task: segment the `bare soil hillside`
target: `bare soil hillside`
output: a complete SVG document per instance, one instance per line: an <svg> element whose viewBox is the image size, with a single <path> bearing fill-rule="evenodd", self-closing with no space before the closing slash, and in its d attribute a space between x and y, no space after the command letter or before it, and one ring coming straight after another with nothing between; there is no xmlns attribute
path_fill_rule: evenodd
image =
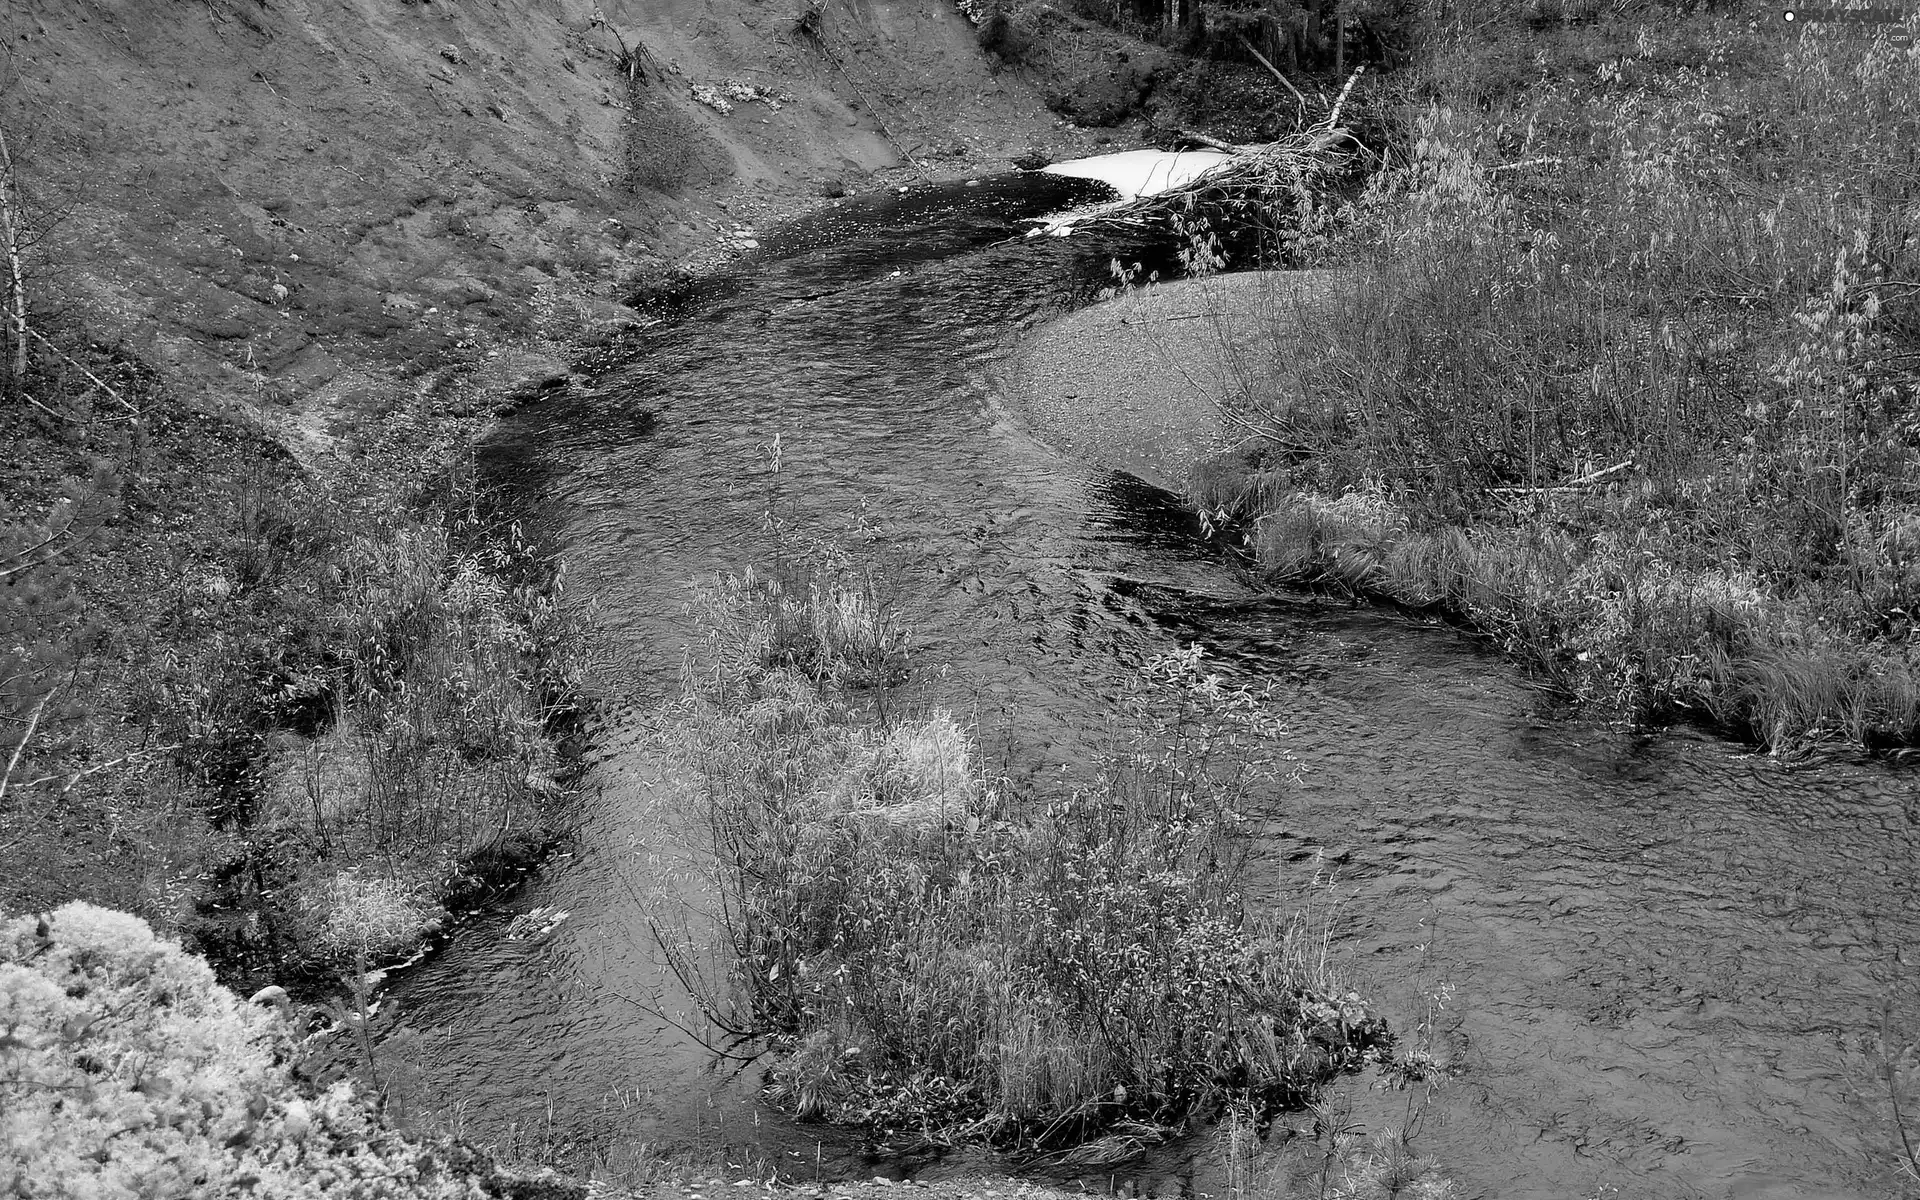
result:
<svg viewBox="0 0 1920 1200"><path fill-rule="evenodd" d="M265 421L301 455L330 446L329 429L416 397L459 398L448 376L531 340L561 342L626 317L608 299L680 262L736 247L757 221L883 174L950 174L1004 164L1030 148L1079 153L1095 143L1044 107L1049 80L1024 78L978 48L975 29L946 0L839 0L807 22L796 3L740 0L12 0L0 20L0 127L9 132L23 197L49 233L38 248L36 305L134 353L169 377ZM1065 91L1083 90L1104 61L1096 48L1088 61ZM733 106L729 114L694 98L701 88Z"/></svg>

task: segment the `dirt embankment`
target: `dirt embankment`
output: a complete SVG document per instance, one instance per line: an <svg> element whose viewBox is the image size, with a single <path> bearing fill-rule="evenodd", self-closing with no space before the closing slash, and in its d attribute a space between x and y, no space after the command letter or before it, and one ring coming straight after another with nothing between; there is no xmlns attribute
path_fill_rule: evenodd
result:
<svg viewBox="0 0 1920 1200"><path fill-rule="evenodd" d="M410 402L461 414L474 406L465 378L554 372L556 348L631 319L614 299L677 263L737 247L759 221L880 175L953 174L1004 166L1033 147L1060 154L1089 151L1097 141L1045 107L1087 107L1117 121L1142 94L1142 72L1068 23L1046 47L1027 43L1044 71L1020 73L978 46L978 32L945 0L831 3L810 23L791 5L742 0L272 0L23 0L0 19L10 55L0 83L0 124L10 135L23 195L49 230L37 253L35 305L84 326L87 337L123 345L179 385L265 427L303 458L323 454L348 427ZM733 107L726 113L694 97L702 88Z"/></svg>

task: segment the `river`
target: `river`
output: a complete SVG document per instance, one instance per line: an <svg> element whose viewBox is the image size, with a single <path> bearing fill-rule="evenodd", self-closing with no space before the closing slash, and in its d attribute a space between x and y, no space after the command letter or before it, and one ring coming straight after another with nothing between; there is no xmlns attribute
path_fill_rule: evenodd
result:
<svg viewBox="0 0 1920 1200"><path fill-rule="evenodd" d="M1429 1097L1390 1092L1365 1076L1339 1084L1334 1099L1367 1126L1417 1119L1418 1143L1474 1195L1514 1200L1602 1196L1772 1200L1890 1195L1896 1140L1872 1052L1885 1013L1896 1031L1920 1035L1919 783L1894 767L1853 761L1790 769L1738 746L1684 730L1643 737L1561 713L1512 666L1449 627L1317 595L1264 595L1169 496L1128 477L1068 458L1041 437L998 380L1021 331L1092 297L1111 251L1084 238L1020 240L1010 220L1066 203L1084 184L1025 176L846 202L767 240L766 252L606 359L592 387L518 412L491 442L484 469L516 492L567 562L574 595L593 598L609 652L588 786L570 849L500 911L481 913L393 990L401 1015L385 1051L431 1121L576 1165L597 1154L619 1162L641 1143L755 1156L794 1177L949 1172L982 1167L982 1157L902 1160L785 1120L753 1100L754 1069L724 1071L672 1024L630 1002L662 986L635 897L635 835L675 794L648 750L649 713L675 687L694 580L792 554L807 537L831 537L875 562L917 638L909 703L944 704L973 718L989 753L1031 775L1078 766L1128 673L1151 654L1195 640L1237 677L1272 686L1300 778L1263 801L1258 876L1269 904L1335 904L1336 953L1404 1035L1430 1039L1455 1076ZM1096 1182L1152 1194L1219 1190L1204 1138ZM546 936L506 937L511 917L541 906L570 914Z"/></svg>

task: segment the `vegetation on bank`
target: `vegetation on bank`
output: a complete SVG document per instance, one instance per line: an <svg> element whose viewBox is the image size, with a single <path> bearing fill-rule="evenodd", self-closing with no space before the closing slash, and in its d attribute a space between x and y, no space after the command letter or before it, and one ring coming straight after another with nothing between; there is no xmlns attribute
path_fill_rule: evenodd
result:
<svg viewBox="0 0 1920 1200"><path fill-rule="evenodd" d="M0 922L0 1188L10 1195L54 1197L136 1197L243 1194L275 1200L340 1195L368 1198L511 1197L576 1198L640 1193L571 1181L547 1171L512 1169L454 1140L403 1135L384 1121L377 1102L345 1081L317 1093L299 1080L297 1033L275 1009L244 1003L216 982L207 964L130 915L74 901L48 913ZM1334 1132L1326 1150L1292 1179L1278 1178L1257 1151L1257 1134L1242 1108L1225 1125L1232 1200L1279 1194L1353 1200L1400 1196L1447 1200L1459 1193L1393 1138L1356 1139L1350 1126ZM645 1177L656 1181L673 1166L654 1161ZM1348 1126L1329 1108L1328 1120Z"/></svg>
<svg viewBox="0 0 1920 1200"><path fill-rule="evenodd" d="M1245 394L1226 403L1241 446L1194 481L1208 513L1235 519L1265 572L1450 612L1527 659L1566 694L1648 720L1694 717L1745 731L1778 753L1831 737L1882 748L1920 743L1920 159L1920 48L1889 27L1828 26L1787 33L1775 14L1633 3L1562 19L1451 7L1428 22L1413 67L1374 85L1373 115L1401 131L1360 197L1326 195L1279 218L1297 262L1343 268L1351 285L1277 319Z"/></svg>
<svg viewBox="0 0 1920 1200"><path fill-rule="evenodd" d="M798 580L752 574L720 581L704 598L707 643L689 660L684 694L662 721L670 745L706 798L701 829L690 835L712 925L689 919L683 881L660 880L651 901L658 938L715 1027L775 1049L769 1096L802 1118L918 1132L935 1143L979 1140L1081 1163L1115 1161L1234 1101L1265 1114L1302 1101L1333 1073L1381 1058L1391 1044L1383 1023L1329 969L1322 932L1303 916L1256 917L1244 902L1239 810L1253 786L1282 764L1262 700L1207 673L1195 650L1151 663L1116 717L1112 752L1094 779L1042 795L983 772L973 740L947 710L909 711L889 690L907 670L906 635L865 578L841 568Z"/></svg>
<svg viewBox="0 0 1920 1200"><path fill-rule="evenodd" d="M35 910L76 896L131 911L195 942L239 985L364 973L364 962L404 952L438 925L446 900L525 864L553 835L557 732L570 709L574 626L561 612L557 576L510 525L489 519L456 471L428 490L377 469L324 481L304 474L239 425L192 411L129 360L101 352L93 370L140 412L89 408L41 361L29 383L45 405L0 413L13 522L1 529L0 769L0 871L8 910ZM417 428L391 425L377 434L434 457Z"/></svg>

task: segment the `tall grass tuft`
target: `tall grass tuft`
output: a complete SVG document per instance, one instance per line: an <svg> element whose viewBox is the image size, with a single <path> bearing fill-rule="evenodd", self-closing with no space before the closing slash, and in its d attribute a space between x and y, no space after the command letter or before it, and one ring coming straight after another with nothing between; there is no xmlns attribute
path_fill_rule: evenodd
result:
<svg viewBox="0 0 1920 1200"><path fill-rule="evenodd" d="M1237 831L1248 790L1279 767L1273 720L1259 698L1208 673L1196 649L1151 662L1125 701L1110 754L1096 777L1058 794L1029 794L985 776L973 740L949 711L903 712L833 687L837 671L802 670L841 657L769 655L762 640L716 638L709 654L690 659L685 692L664 721L671 747L705 792L696 859L707 864L715 956L666 888L652 894L657 935L710 1019L776 1050L768 1094L803 1118L930 1131L935 1140L985 1140L1092 1161L1124 1155L1234 1098L1267 1110L1309 1096L1328 1074L1357 1065L1389 1043L1383 1024L1328 971L1320 932L1306 919L1258 919L1242 900L1245 849ZM835 646L874 647L893 638L891 614L856 608L843 584L825 580L799 594L813 614L795 627L837 629ZM718 582L704 601L717 633L775 628L797 595L749 577ZM843 628L836 613L863 612L859 628Z"/></svg>
<svg viewBox="0 0 1920 1200"><path fill-rule="evenodd" d="M1227 1173L1226 1200L1458 1200L1466 1193L1432 1159L1416 1154L1405 1131L1386 1125L1369 1132L1349 1119L1338 1103L1322 1102L1312 1106L1312 1131L1289 1129L1288 1135L1309 1134L1276 1138L1257 1115L1243 1108L1232 1108L1216 1130L1215 1139Z"/></svg>

